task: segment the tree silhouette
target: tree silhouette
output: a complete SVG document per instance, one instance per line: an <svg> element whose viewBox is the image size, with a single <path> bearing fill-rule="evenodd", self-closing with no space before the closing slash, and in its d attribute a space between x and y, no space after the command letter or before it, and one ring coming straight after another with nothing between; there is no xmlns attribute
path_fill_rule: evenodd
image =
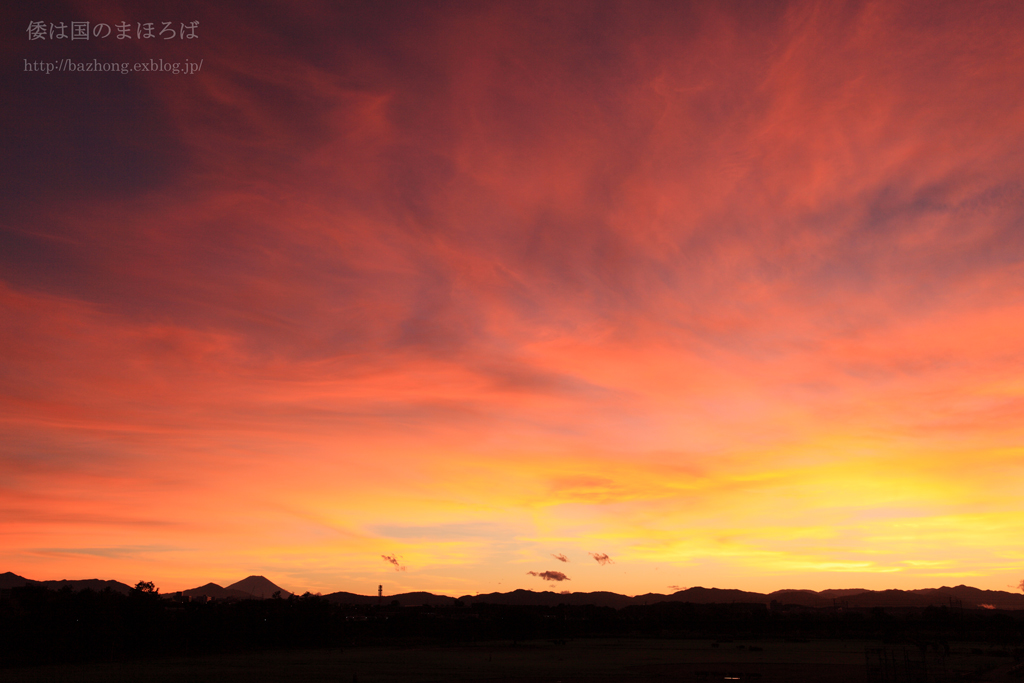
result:
<svg viewBox="0 0 1024 683"><path fill-rule="evenodd" d="M134 590L140 593L158 593L158 589L152 581L140 581L135 585Z"/></svg>

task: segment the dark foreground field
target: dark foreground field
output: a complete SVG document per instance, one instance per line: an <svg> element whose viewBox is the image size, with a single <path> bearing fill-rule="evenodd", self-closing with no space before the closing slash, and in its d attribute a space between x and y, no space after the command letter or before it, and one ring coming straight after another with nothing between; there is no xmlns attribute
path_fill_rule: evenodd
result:
<svg viewBox="0 0 1024 683"><path fill-rule="evenodd" d="M844 605L822 608L756 603L626 605L620 609L590 605L504 605L485 603L407 606L338 604L322 596L309 595L257 600L195 601L138 590L127 594L26 586L0 592L0 681L109 682L295 681L372 682L484 681L511 683L666 681L769 683L915 683L1024 682L1024 612L942 606L852 609Z"/></svg>
<svg viewBox="0 0 1024 683"><path fill-rule="evenodd" d="M871 683L875 681L1019 681L1013 659L985 644L951 643L949 652L926 652L869 641L853 640L826 640L806 642L767 640L730 641L649 639L580 639L563 643L547 641L495 642L456 646L393 647L373 646L326 650L271 651L127 662L50 665L2 670L4 682L145 682L162 683L240 682L269 683L281 681L379 683L452 681L502 683L581 683L585 681L627 682L686 681L705 683L733 681L757 683ZM879 649L898 666L909 660L926 661L925 668L878 670Z"/></svg>

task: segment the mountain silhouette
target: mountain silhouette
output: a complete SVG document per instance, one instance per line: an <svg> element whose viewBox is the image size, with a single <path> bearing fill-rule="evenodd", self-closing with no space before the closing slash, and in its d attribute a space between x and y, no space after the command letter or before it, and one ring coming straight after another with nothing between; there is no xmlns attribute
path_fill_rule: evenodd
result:
<svg viewBox="0 0 1024 683"><path fill-rule="evenodd" d="M700 604L749 603L793 605L816 608L829 608L835 606L864 609L878 607L885 608L943 606L954 606L966 609L983 609L1024 610L1024 595L1000 591L989 591L963 586L906 591L898 590L873 591L862 589L832 589L819 592L808 590L782 590L767 594L728 589L694 587L668 595L653 593L632 597L605 592L561 594L548 591L542 592L518 590L507 593L497 593L461 596L460 600L466 604L482 602L505 605L592 605L619 608L629 605L654 604L660 602L683 602Z"/></svg>
<svg viewBox="0 0 1024 683"><path fill-rule="evenodd" d="M37 583L37 582L20 576L10 572L6 572L0 575L0 589L8 589Z"/></svg>
<svg viewBox="0 0 1024 683"><path fill-rule="evenodd" d="M263 599L268 599L272 597L275 592L280 592L281 598L287 598L293 594L288 591L286 591L264 577L253 575L228 586L227 590L237 591L243 593L249 597Z"/></svg>
<svg viewBox="0 0 1024 683"><path fill-rule="evenodd" d="M936 589L919 589L912 591L933 601L937 599L940 601L950 598L961 601L963 607L972 607L984 605L990 605L996 609L1017 610L1024 609L1024 595L1002 591L983 590L963 585L953 587L944 587Z"/></svg>
<svg viewBox="0 0 1024 683"><path fill-rule="evenodd" d="M367 596L341 591L332 593L323 596L332 602L345 605L373 605L378 604L378 596ZM388 602L398 598L401 596L388 596Z"/></svg>
<svg viewBox="0 0 1024 683"><path fill-rule="evenodd" d="M204 596L215 600L232 599L267 599L272 598L275 592L280 591L282 598L287 598L293 594L283 589L262 576L250 576L225 588L215 583L208 583L202 586L182 591L182 595L194 598Z"/></svg>
<svg viewBox="0 0 1024 683"><path fill-rule="evenodd" d="M87 579L83 580L55 580L34 582L36 584L52 590L59 590L66 586L75 591L88 590L99 592L108 588L118 593L129 594L133 590L131 586L114 580Z"/></svg>
<svg viewBox="0 0 1024 683"><path fill-rule="evenodd" d="M99 592L108 588L116 592L127 594L131 592L132 588L124 583L112 580L89 579L79 580L56 580L38 581L22 577L11 572L0 575L0 589L7 589L29 585L38 586L53 590L59 590L67 586L76 592L87 589Z"/></svg>
<svg viewBox="0 0 1024 683"><path fill-rule="evenodd" d="M377 596L366 596L345 592L336 592L322 596L337 604L354 605L376 605L379 601L386 606L396 601L402 606L437 606L454 605L456 601L454 597L436 595L428 592L415 592L383 596L380 601Z"/></svg>
<svg viewBox="0 0 1024 683"><path fill-rule="evenodd" d="M204 596L212 599L221 600L229 598L240 599L248 599L252 597L247 593L240 591L228 589L214 583L208 583L199 587L182 591L182 595L192 598L200 597Z"/></svg>
<svg viewBox="0 0 1024 683"><path fill-rule="evenodd" d="M655 604L661 602L680 602L700 604L749 603L817 608L841 607L854 609L887 608L922 608L930 606L946 606L967 609L1024 610L1024 594L987 590L960 585L959 586L908 590L829 589L821 591L786 589L766 594L732 589L693 587L670 594L650 593L633 597L605 591L561 593L520 589L505 593L466 595L457 598L425 592L414 592L383 596L382 601L375 595L362 595L341 591L322 596L337 604L363 605L390 604L396 601L402 606L437 606L454 605L457 600L466 605L474 604L557 606L561 604L581 606L592 605L617 609L631 605ZM213 583L180 592L187 597L205 596L215 599L268 599L279 591L284 599L293 595L262 576L250 576L225 588ZM35 581L10 572L0 573L0 589L6 590L29 585L58 590L67 586L76 591L87 589L101 591L107 588L125 594L131 593L131 587L118 581L94 579L83 580Z"/></svg>
<svg viewBox="0 0 1024 683"><path fill-rule="evenodd" d="M498 593L480 594L473 596L468 595L460 598L465 604L480 603L486 603L498 605L529 605L556 606L560 604L575 605L592 605L618 608L633 604L635 599L630 597L609 592L579 593L558 593L550 591L537 592L530 590L519 589L508 593Z"/></svg>

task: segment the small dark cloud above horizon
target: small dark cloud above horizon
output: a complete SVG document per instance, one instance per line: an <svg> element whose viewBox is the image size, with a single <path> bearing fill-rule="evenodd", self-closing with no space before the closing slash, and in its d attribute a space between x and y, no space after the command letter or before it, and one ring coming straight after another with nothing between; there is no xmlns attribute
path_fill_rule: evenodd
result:
<svg viewBox="0 0 1024 683"><path fill-rule="evenodd" d="M382 559L391 564L395 567L395 571L406 571L406 567L403 565L401 565L396 555L381 555Z"/></svg>
<svg viewBox="0 0 1024 683"><path fill-rule="evenodd" d="M592 552L588 554L596 561L601 565L611 564L614 563L607 553L594 553Z"/></svg>
<svg viewBox="0 0 1024 683"><path fill-rule="evenodd" d="M552 557L564 563L568 563L569 559L563 554L552 554Z"/></svg>
<svg viewBox="0 0 1024 683"><path fill-rule="evenodd" d="M564 573L557 571L548 571L540 572L530 571L526 574L540 578L547 581L556 581L558 582L570 580Z"/></svg>

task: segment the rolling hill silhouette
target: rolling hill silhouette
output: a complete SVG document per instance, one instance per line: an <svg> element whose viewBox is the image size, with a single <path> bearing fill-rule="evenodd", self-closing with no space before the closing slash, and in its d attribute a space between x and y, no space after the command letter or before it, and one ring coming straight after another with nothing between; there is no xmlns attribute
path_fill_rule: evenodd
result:
<svg viewBox="0 0 1024 683"><path fill-rule="evenodd" d="M430 606L453 605L457 599L449 596L437 595L426 592L413 592L400 594L383 596L382 603L386 606L396 601L402 606ZM337 604L358 605L378 605L378 596L366 596L345 592L336 592L322 596Z"/></svg>
<svg viewBox="0 0 1024 683"><path fill-rule="evenodd" d="M1024 595L1000 591L982 590L966 586L957 586L907 591L897 590L874 591L862 589L831 589L818 592L809 590L781 590L766 594L738 590L696 587L669 594L651 593L632 597L609 592L574 593L538 592L521 589L506 593L493 593L461 596L458 600L464 604L485 603L500 605L520 605L555 606L562 604L578 606L589 605L619 609L626 606L673 602L704 604L748 603L788 605L817 608L838 606L855 609L942 606L954 605L966 609L1024 610ZM383 596L385 606L396 601L403 606L454 604L455 598L419 592ZM339 592L324 596L339 604L368 605L377 603L378 597Z"/></svg>
<svg viewBox="0 0 1024 683"><path fill-rule="evenodd" d="M53 590L59 590L67 586L76 592L87 589L99 592L109 588L116 592L127 594L131 592L132 588L124 583L112 580L89 579L79 580L58 580L38 581L22 577L11 572L0 575L0 590L29 585L39 586Z"/></svg>
<svg viewBox="0 0 1024 683"><path fill-rule="evenodd" d="M952 606L972 609L1024 610L1024 594L987 590L960 585L959 586L908 590L831 589L820 591L788 589L765 594L732 589L694 587L668 594L650 593L632 597L604 591L563 593L519 589L506 593L466 595L457 598L425 592L414 592L383 596L381 602L387 606L395 602L402 606L438 606L480 603L503 605L555 606L562 604L579 606L590 605L615 608L664 602L683 602L701 604L753 603L816 608L841 607L856 609L885 608L922 608L930 606ZM180 592L187 597L206 596L213 599L268 599L279 590L283 599L293 595L264 577L254 575L225 587L212 583ZM37 581L8 572L0 574L0 590L30 585L59 590L65 586L77 591L87 589L101 591L107 588L125 594L132 592L132 587L118 581L94 579L83 580ZM372 605L378 604L378 597L340 591L322 596L335 604Z"/></svg>

